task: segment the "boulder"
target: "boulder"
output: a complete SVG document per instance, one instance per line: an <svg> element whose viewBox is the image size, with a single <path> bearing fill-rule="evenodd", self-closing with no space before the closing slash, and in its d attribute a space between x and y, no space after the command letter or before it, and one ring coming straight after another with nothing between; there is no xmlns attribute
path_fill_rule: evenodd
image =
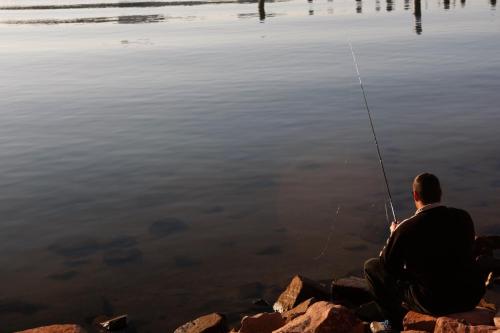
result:
<svg viewBox="0 0 500 333"><path fill-rule="evenodd" d="M375 301L371 301L361 305L354 310L356 317L362 320L368 322L379 321L383 321L387 318L386 317L383 313L381 308L380 307Z"/></svg>
<svg viewBox="0 0 500 333"><path fill-rule="evenodd" d="M477 307L473 310L465 312L455 313L444 316L445 317L458 320L464 323L471 325L493 325L493 319L495 315L495 312L489 310L481 307Z"/></svg>
<svg viewBox="0 0 500 333"><path fill-rule="evenodd" d="M177 328L173 333L225 333L228 331L226 323L225 317L217 313L213 313L198 318L183 325Z"/></svg>
<svg viewBox="0 0 500 333"><path fill-rule="evenodd" d="M500 328L500 310L499 310L494 317L494 324L495 326Z"/></svg>
<svg viewBox="0 0 500 333"><path fill-rule="evenodd" d="M238 333L270 333L275 330L285 325L285 320L280 313L275 312L273 313L262 313L252 316L248 316L244 317L241 323L241 327Z"/></svg>
<svg viewBox="0 0 500 333"><path fill-rule="evenodd" d="M85 330L81 327L77 325L69 324L64 324L62 325L53 325L35 328L22 331L15 333L86 333L86 330Z"/></svg>
<svg viewBox="0 0 500 333"><path fill-rule="evenodd" d="M373 299L370 293L368 285L365 279L363 278L351 276L351 277L342 278L333 281L331 285L331 298L334 303L338 304L342 304L347 306L351 306L355 307L368 302Z"/></svg>
<svg viewBox="0 0 500 333"><path fill-rule="evenodd" d="M436 325L433 333L499 333L500 331L499 329L493 326L484 325L480 325L474 326L463 323L456 319L445 317L441 317L436 321Z"/></svg>
<svg viewBox="0 0 500 333"><path fill-rule="evenodd" d="M459 313L455 313L444 316L445 317L467 325L484 325L489 326L493 324L494 312L482 307L477 307L473 310ZM409 311L404 318L403 323L404 330L419 330L431 332L434 331L438 318L430 315L420 313L413 311Z"/></svg>
<svg viewBox="0 0 500 333"><path fill-rule="evenodd" d="M284 292L279 297L273 306L274 311L283 312L290 310L307 299L313 297L319 300L328 300L330 297L329 293L324 285L318 283L312 280L296 275L293 278Z"/></svg>
<svg viewBox="0 0 500 333"><path fill-rule="evenodd" d="M273 333L295 333L299 332L304 333L360 333L364 332L364 326L362 322L358 320L350 310L341 305L337 305L323 301L312 304L303 315L297 317L284 326L277 330L273 331Z"/></svg>
<svg viewBox="0 0 500 333"><path fill-rule="evenodd" d="M310 306L316 302L316 298L309 298L292 309L287 311L282 314L283 318L285 319L287 323L299 316L304 314Z"/></svg>
<svg viewBox="0 0 500 333"><path fill-rule="evenodd" d="M411 330L404 330L406 331L401 331L401 333L430 333L427 331Z"/></svg>
<svg viewBox="0 0 500 333"><path fill-rule="evenodd" d="M404 330L409 330L422 331L433 332L436 324L437 318L433 316L419 313L414 311L409 311L405 316L403 320L403 324Z"/></svg>

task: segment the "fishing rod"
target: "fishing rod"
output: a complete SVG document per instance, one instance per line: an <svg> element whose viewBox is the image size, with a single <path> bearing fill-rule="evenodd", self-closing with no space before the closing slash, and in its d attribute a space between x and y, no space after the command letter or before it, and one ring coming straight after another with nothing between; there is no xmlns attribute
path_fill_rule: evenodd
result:
<svg viewBox="0 0 500 333"><path fill-rule="evenodd" d="M387 176L382 157L372 118L371 112L368 104L366 95L356 58L351 42L349 40L348 44L349 44L353 60L358 77L364 101L373 135L378 155L381 168L385 183L389 201L389 205L391 213L392 213L393 221L397 221L393 204L392 199L390 188L388 181Z"/></svg>

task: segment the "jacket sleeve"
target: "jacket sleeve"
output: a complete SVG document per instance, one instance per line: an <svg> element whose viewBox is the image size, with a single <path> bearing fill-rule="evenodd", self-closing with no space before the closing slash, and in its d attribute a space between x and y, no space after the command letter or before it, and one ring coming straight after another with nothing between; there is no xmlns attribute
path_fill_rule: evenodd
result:
<svg viewBox="0 0 500 333"><path fill-rule="evenodd" d="M467 238L466 243L470 252L471 255L474 255L475 240L476 236L475 232L474 223L469 213L463 210L464 214L464 218L466 225L466 232Z"/></svg>
<svg viewBox="0 0 500 333"><path fill-rule="evenodd" d="M385 268L389 272L397 277L404 275L405 255L408 244L404 241L405 229L402 225L393 232L387 241L386 245L383 249L380 255L381 261Z"/></svg>

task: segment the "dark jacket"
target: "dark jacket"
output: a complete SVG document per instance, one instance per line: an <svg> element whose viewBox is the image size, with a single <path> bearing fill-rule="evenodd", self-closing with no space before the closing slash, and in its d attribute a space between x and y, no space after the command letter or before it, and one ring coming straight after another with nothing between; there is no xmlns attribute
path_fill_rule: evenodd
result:
<svg viewBox="0 0 500 333"><path fill-rule="evenodd" d="M469 310L475 307L484 293L484 282L475 261L473 254L475 235L473 222L469 214L463 210L439 206L421 212L405 221L393 232L381 254L381 260L386 269L401 282L410 285L411 292L418 301L429 313L440 314Z"/></svg>

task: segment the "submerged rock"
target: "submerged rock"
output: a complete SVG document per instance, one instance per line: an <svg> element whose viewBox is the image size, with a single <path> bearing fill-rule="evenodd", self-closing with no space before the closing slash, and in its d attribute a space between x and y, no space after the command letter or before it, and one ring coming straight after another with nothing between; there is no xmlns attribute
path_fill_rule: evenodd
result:
<svg viewBox="0 0 500 333"><path fill-rule="evenodd" d="M226 323L225 317L217 313L213 313L198 318L183 325L177 328L173 333L225 333L228 331Z"/></svg>
<svg viewBox="0 0 500 333"><path fill-rule="evenodd" d="M149 228L149 233L157 237L164 237L187 230L189 226L185 222L176 218L170 217L172 218L167 218L153 222Z"/></svg>
<svg viewBox="0 0 500 333"><path fill-rule="evenodd" d="M297 317L281 328L272 333L295 333L299 332L304 333L364 333L364 326L362 322L358 320L350 310L343 306L323 301L320 301L309 307L305 314Z"/></svg>
<svg viewBox="0 0 500 333"><path fill-rule="evenodd" d="M53 325L35 328L17 332L15 333L86 333L88 332L81 327L77 325L70 324L66 324L64 325Z"/></svg>
<svg viewBox="0 0 500 333"><path fill-rule="evenodd" d="M270 305L267 301L261 298L259 298L252 301L252 303L253 305L261 307L269 307Z"/></svg>
<svg viewBox="0 0 500 333"><path fill-rule="evenodd" d="M331 297L325 286L307 278L295 275L286 289L279 297L273 306L274 311L283 312L290 310L300 303L312 297L313 297L319 300L327 300Z"/></svg>

